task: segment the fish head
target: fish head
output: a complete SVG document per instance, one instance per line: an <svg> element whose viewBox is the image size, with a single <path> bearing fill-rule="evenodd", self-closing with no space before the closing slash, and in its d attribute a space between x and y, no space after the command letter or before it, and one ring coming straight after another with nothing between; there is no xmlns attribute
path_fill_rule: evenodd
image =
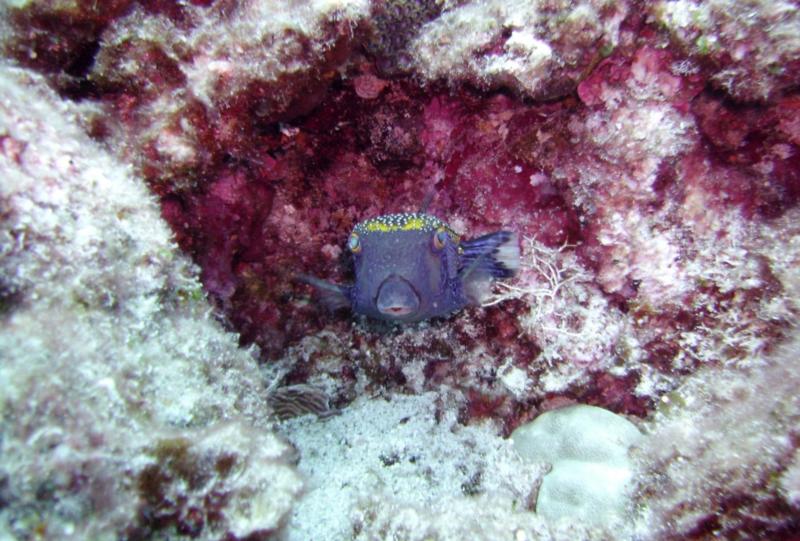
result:
<svg viewBox="0 0 800 541"><path fill-rule="evenodd" d="M438 218L423 213L405 213L384 215L360 223L355 227L348 241L348 247L354 257L355 280L351 294L353 312L375 318L403 322L413 322L448 313L464 305L457 278L458 264L458 236Z"/></svg>

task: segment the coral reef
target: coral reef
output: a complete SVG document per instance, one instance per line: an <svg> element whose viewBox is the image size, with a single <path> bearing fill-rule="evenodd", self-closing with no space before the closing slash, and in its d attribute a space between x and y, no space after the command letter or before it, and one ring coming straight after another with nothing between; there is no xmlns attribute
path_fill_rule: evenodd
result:
<svg viewBox="0 0 800 541"><path fill-rule="evenodd" d="M291 465L293 450L269 431L268 410L254 357L237 347L235 336L222 330L212 317L193 265L179 253L153 199L126 167L89 139L78 125L82 110L61 102L38 75L4 65L0 69L0 177L0 205L2 212L0 375L0 439L3 459L0 468L0 537L15 539L151 539L181 535L199 539L257 539L282 528L302 483Z"/></svg>
<svg viewBox="0 0 800 541"><path fill-rule="evenodd" d="M174 181L179 176L184 187L200 185L224 159L261 162L262 174L269 169L268 145L254 155L261 139L268 139L274 122L308 113L323 97L331 74L348 55L355 26L366 8L364 1L346 3L318 2L313 10L294 3L241 2L232 10L223 3L187 10L180 20L138 8L118 20L102 37L102 44L88 77L99 92L123 110L126 116L119 144L129 147L123 156L138 162L149 179Z"/></svg>
<svg viewBox="0 0 800 541"><path fill-rule="evenodd" d="M713 0L636 1L334 0L259 2L255 0L113 1L10 0L0 5L0 50L19 67L3 69L0 316L3 320L3 476L0 480L0 515L13 535L88 536L101 529L136 536L267 537L292 517L286 536L300 538L313 527L331 487L313 489L316 480L359 452L360 469L349 478L348 517L336 530L361 538L584 538L605 533L561 530L532 512L532 488L542 476L498 450L513 430L548 411L577 403L597 406L632 420L646 435L635 457L638 515L630 517L638 538L744 538L761 530L786 540L797 527L800 409L789 389L800 384L795 356L798 313L800 186L800 22L796 2ZM522 268L514 282L497 285L484 305L413 325L399 326L329 313L298 274L348 284L354 271L344 243L354 224L376 215L424 209L467 238L512 228L521 238ZM285 420L280 430L296 446L313 490L290 511L299 489L289 449L270 432L270 402L282 419L313 412L319 416ZM452 505L431 508L433 487L418 483L418 497L392 495L403 472L420 483L427 468L437 473ZM394 442L416 436L449 443L410 465L385 453ZM473 449L483 449L521 477L502 487L485 472L468 481L478 464ZM355 430L364 446L342 442Z"/></svg>
<svg viewBox="0 0 800 541"><path fill-rule="evenodd" d="M567 96L601 59L616 47L620 40L620 26L629 11L629 2L585 1L559 1L537 2L489 0L459 3L422 27L410 48L418 73L429 79L446 79L460 83L465 80L483 89L506 87L536 99L549 99Z"/></svg>
<svg viewBox="0 0 800 541"><path fill-rule="evenodd" d="M676 539L717 537L731 539L761 537L793 539L800 527L800 519L795 509L797 488L796 459L800 402L796 390L800 375L798 341L797 337L773 355L746 369L726 369L707 367L694 374L662 401L662 405L651 420L649 436L636 454L645 472L639 481L642 499L647 502L648 522L648 539Z"/></svg>
<svg viewBox="0 0 800 541"><path fill-rule="evenodd" d="M781 97L782 92L796 87L800 80L798 58L800 51L800 16L795 2L785 1L772 2L768 1L733 2L722 0L695 1L680 0L654 2L650 9L657 23L665 28L674 42L707 73L711 83L738 101L763 101Z"/></svg>

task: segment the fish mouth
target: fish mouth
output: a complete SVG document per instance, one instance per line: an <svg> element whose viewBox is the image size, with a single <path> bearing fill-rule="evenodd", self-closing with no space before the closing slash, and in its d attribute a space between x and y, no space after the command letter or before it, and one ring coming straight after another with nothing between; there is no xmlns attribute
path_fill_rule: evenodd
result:
<svg viewBox="0 0 800 541"><path fill-rule="evenodd" d="M389 306L384 308L380 308L381 312L387 315L398 316L404 316L410 314L414 311L412 307L397 305L395 306Z"/></svg>
<svg viewBox="0 0 800 541"><path fill-rule="evenodd" d="M395 319L406 318L413 315L419 310L420 302L419 297L413 287L408 281L401 277L396 275L392 275L384 280L379 289L376 301L376 306L379 312L384 316L390 319Z"/></svg>

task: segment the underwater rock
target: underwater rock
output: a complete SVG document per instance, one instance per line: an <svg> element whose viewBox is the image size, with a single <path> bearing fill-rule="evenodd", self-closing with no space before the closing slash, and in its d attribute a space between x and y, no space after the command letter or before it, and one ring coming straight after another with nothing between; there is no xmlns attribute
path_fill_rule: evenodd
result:
<svg viewBox="0 0 800 541"><path fill-rule="evenodd" d="M786 345L741 367L707 366L686 378L680 387L664 397L647 424L647 437L634 453L634 460L641 473L638 477L636 499L644 504L646 512L642 525L645 539L671 540L686 539L767 537L771 539L794 539L800 526L800 516L797 512L797 435L800 403L796 390L800 382L800 339L796 334Z"/></svg>
<svg viewBox="0 0 800 541"><path fill-rule="evenodd" d="M480 2L464 2L445 11L438 17L425 25L414 39L411 48L416 70L430 80L444 79L454 84L467 82L484 89L509 88L523 95L538 99L554 99L569 95L597 62L615 48L620 40L620 25L626 17L629 7L628 2L599 2L593 1L565 2L484 1Z"/></svg>
<svg viewBox="0 0 800 541"><path fill-rule="evenodd" d="M81 93L87 91L85 78L100 47L101 35L110 24L125 13L134 4L133 0L111 0L101 3L91 0L79 0L68 2L57 0L24 0L3 3L0 7L0 32L4 57L12 58L21 64L48 75L60 91L68 95Z"/></svg>
<svg viewBox="0 0 800 541"><path fill-rule="evenodd" d="M675 43L707 73L712 84L736 100L742 102L770 101L781 97L783 92L797 86L800 81L800 41L797 37L800 30L800 17L796 3L788 1L777 2L762 0L744 3L733 0L705 0L655 1L649 8L656 21L666 29Z"/></svg>
<svg viewBox="0 0 800 541"><path fill-rule="evenodd" d="M292 450L269 430L269 413L255 359L209 316L210 309L193 265L177 249L155 201L139 178L86 136L79 124L85 111L58 98L39 75L5 65L0 66L0 204L2 212L0 267L0 397L0 439L4 448L0 471L0 536L16 539L145 539L182 536L198 539L261 538L282 529L302 483L291 465Z"/></svg>
<svg viewBox="0 0 800 541"><path fill-rule="evenodd" d="M627 419L601 408L583 405L574 405L546 412L531 422L518 427L511 435L515 450L527 461L534 463L548 463L552 468L543 478L536 502L536 512L552 522L564 519L614 527L624 526L630 519L632 482L634 470L628 455L629 449L643 440L641 432Z"/></svg>

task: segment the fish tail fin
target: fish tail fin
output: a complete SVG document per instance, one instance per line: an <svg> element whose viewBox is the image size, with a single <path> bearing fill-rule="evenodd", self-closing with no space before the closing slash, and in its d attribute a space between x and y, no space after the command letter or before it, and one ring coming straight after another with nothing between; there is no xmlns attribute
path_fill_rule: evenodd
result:
<svg viewBox="0 0 800 541"><path fill-rule="evenodd" d="M478 275L487 276L497 279L508 278L514 276L520 266L520 252L517 234L509 231L498 231L461 243L461 276L464 280L474 273Z"/></svg>
<svg viewBox="0 0 800 541"><path fill-rule="evenodd" d="M330 311L335 311L346 308L351 309L350 293L351 287L336 284L319 279L313 276L301 273L297 273L294 277L298 280L312 286L318 294L320 302Z"/></svg>

